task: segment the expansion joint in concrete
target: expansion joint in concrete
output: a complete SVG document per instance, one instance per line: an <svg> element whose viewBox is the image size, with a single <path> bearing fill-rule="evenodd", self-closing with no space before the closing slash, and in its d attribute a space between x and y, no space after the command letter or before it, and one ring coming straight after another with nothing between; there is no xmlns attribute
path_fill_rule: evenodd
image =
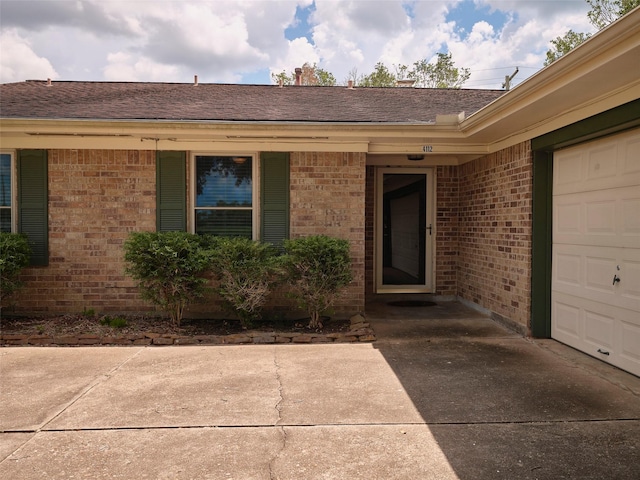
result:
<svg viewBox="0 0 640 480"><path fill-rule="evenodd" d="M286 448L287 436L284 426L280 425L282 418L283 388L280 372L280 367L277 356L277 350L274 349L274 359L275 377L277 382L278 396L278 400L276 403L275 407L277 414L277 418L274 426L277 427L281 437L281 442L279 450L274 455L269 462L269 478L273 480L278 479L275 469L275 463Z"/></svg>

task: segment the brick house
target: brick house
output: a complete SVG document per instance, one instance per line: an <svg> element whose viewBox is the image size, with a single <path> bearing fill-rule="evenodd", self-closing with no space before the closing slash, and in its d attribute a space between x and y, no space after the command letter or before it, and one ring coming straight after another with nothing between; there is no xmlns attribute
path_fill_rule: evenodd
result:
<svg viewBox="0 0 640 480"><path fill-rule="evenodd" d="M351 241L354 279L336 310L345 314L366 310L366 300L385 293L430 294L441 300L456 299L479 308L526 336L553 337L638 374L640 362L640 266L637 210L640 206L640 73L631 65L640 65L640 11L635 10L511 91L197 84L131 83L29 81L0 86L2 170L2 230L27 232L34 248L33 265L24 272L25 287L16 301L16 313L77 312L89 307L101 312L137 312L150 310L123 272L122 245L130 231L176 230L243 235L266 241L322 233ZM192 314L215 311L215 304L195 307ZM594 195L601 200L598 209L588 202ZM605 224L615 216L618 225Z"/></svg>

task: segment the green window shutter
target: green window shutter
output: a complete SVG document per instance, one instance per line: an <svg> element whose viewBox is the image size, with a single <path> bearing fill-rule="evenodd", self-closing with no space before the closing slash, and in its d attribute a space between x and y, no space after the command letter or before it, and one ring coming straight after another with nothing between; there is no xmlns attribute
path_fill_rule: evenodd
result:
<svg viewBox="0 0 640 480"><path fill-rule="evenodd" d="M47 154L46 150L22 150L18 152L17 163L18 198L18 230L27 236L29 244L32 250L31 266L48 266L48 177Z"/></svg>
<svg viewBox="0 0 640 480"><path fill-rule="evenodd" d="M157 231L186 231L186 152L166 151L159 151L157 155L156 163L157 199Z"/></svg>
<svg viewBox="0 0 640 480"><path fill-rule="evenodd" d="M261 240L278 246L282 245L282 241L289 237L289 153L266 152L261 154Z"/></svg>

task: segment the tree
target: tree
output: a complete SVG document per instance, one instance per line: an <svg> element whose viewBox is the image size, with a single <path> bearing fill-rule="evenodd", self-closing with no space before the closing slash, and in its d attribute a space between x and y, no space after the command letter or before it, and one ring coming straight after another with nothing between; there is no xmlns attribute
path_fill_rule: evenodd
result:
<svg viewBox="0 0 640 480"><path fill-rule="evenodd" d="M420 60L413 64L413 69L407 72L407 78L415 80L414 86L426 88L460 88L469 78L472 72L467 68L458 68L454 66L451 52L446 54L442 53L437 53L437 59L435 63L427 63L426 59Z"/></svg>
<svg viewBox="0 0 640 480"><path fill-rule="evenodd" d="M364 75L359 78L356 84L361 87L392 87L396 85L397 79L396 75L392 74L386 66L379 61L375 66L374 72L373 72L368 75Z"/></svg>
<svg viewBox="0 0 640 480"><path fill-rule="evenodd" d="M590 5L591 9L587 15L591 24L599 30L601 30L619 18L640 5L640 0L584 0ZM591 35L587 33L577 33L570 30L563 36L551 41L553 48L547 51L544 66L549 65L588 39Z"/></svg>
<svg viewBox="0 0 640 480"><path fill-rule="evenodd" d="M469 68L459 68L454 66L451 53L438 53L436 63L430 63L425 59L414 62L412 69L405 65L394 65L395 74L384 63L379 62L374 66L374 71L367 75L358 75L357 69L353 68L348 74L345 84L351 81L360 87L393 87L397 86L398 81L407 78L415 81L414 85L418 87L431 88L460 88L469 78L471 74ZM320 68L315 64L306 63L302 66L301 79L301 85L333 86L337 84L335 78L330 72ZM281 80L284 85L292 85L296 78L295 72L290 75L283 71L277 74L272 74L272 81L278 84Z"/></svg>
<svg viewBox="0 0 640 480"><path fill-rule="evenodd" d="M577 33L570 30L562 37L558 37L554 40L551 41L553 48L547 51L544 66L548 66L559 58L567 53L585 41L591 36L587 33Z"/></svg>
<svg viewBox="0 0 640 480"><path fill-rule="evenodd" d="M336 79L331 73L319 67L314 62L313 66L306 61L301 68L301 85L306 86L336 86ZM281 73L271 75L272 80L275 84L279 84L281 80L284 85L295 85L296 75L295 71L288 75L285 71L279 72Z"/></svg>
<svg viewBox="0 0 640 480"><path fill-rule="evenodd" d="M612 23L617 19L640 5L640 0L586 0L591 7L588 16L591 24L600 30Z"/></svg>
<svg viewBox="0 0 640 480"><path fill-rule="evenodd" d="M393 87L397 85L398 80L407 78L415 81L414 86L425 88L460 88L469 78L471 73L468 68L458 68L454 66L451 53L438 53L436 63L430 63L425 59L414 62L412 69L405 65L395 65L395 75L381 62L376 64L374 72L368 75L360 77L357 84L362 87Z"/></svg>

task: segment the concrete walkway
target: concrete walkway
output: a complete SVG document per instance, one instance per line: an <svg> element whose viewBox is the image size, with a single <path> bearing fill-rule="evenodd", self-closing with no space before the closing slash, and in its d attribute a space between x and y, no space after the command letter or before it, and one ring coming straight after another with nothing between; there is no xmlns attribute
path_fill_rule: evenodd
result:
<svg viewBox="0 0 640 480"><path fill-rule="evenodd" d="M57 348L15 347L0 349L0 479L76 478L225 479L635 479L640 478L640 379L549 340L531 341L514 334L481 315L456 303L420 308L392 308L381 302L367 311L379 340L371 344L355 344Z"/></svg>

